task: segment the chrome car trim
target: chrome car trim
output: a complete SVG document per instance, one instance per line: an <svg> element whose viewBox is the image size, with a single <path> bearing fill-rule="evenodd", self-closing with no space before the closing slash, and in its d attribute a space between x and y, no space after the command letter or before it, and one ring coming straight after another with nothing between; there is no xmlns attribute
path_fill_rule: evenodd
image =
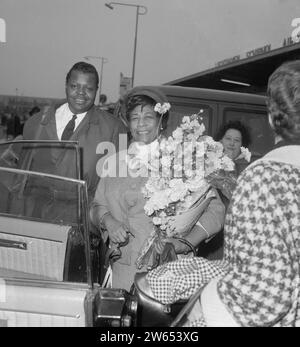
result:
<svg viewBox="0 0 300 347"><path fill-rule="evenodd" d="M12 240L0 239L0 247L11 248L15 248L21 250L27 250L27 244L26 242L14 241Z"/></svg>
<svg viewBox="0 0 300 347"><path fill-rule="evenodd" d="M0 312L12 312L29 314L40 315L44 315L56 317L63 317L67 318L80 319L81 317L81 315L79 314L72 315L55 313L56 314L52 313L46 312L48 313L36 311L23 310L7 309L0 309Z"/></svg>

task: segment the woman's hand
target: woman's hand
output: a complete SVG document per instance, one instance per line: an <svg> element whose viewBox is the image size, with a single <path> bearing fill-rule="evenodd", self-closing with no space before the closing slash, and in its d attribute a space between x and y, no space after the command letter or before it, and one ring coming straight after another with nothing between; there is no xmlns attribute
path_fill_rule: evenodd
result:
<svg viewBox="0 0 300 347"><path fill-rule="evenodd" d="M190 248L185 244L174 238L166 238L168 239L160 240L155 243L155 250L160 254L162 253L166 243L170 243L173 244L175 251L178 254L182 254L187 252L190 251Z"/></svg>
<svg viewBox="0 0 300 347"><path fill-rule="evenodd" d="M104 217L103 222L108 232L109 238L111 242L116 243L121 245L127 243L129 238L129 228L124 224L118 221L109 214Z"/></svg>
<svg viewBox="0 0 300 347"><path fill-rule="evenodd" d="M175 249L176 254L182 254L186 253L190 251L190 249L187 245L175 238L170 238L166 239L166 242L171 243L172 243Z"/></svg>

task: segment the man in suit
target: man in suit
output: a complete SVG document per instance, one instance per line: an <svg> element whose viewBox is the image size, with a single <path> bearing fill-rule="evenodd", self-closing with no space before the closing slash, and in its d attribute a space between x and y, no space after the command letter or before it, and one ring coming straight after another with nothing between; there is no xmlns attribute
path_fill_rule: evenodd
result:
<svg viewBox="0 0 300 347"><path fill-rule="evenodd" d="M99 143L106 141L114 144L118 152L119 134L126 134L127 130L122 122L117 118L95 107L94 103L98 87L99 79L97 71L93 65L83 62L79 62L74 65L67 74L65 83L66 101L59 108L50 107L33 116L27 120L24 126L23 135L24 140L50 140L77 141L82 151L82 177L87 183L89 202L93 198L99 179L96 170L96 164L103 154L96 154L96 149ZM65 183L56 182L55 187L51 184L47 185L40 180L32 178L26 185L25 194L28 190L30 198L26 203L27 216L46 218L57 221L62 221L66 218L72 220L76 213L77 204L75 203L76 192L72 192ZM30 158L30 162L23 160L22 168L27 168L30 164L30 170L49 173L72 178L79 178L75 150L66 144L64 148L60 146L43 145L34 150L34 154ZM65 206L68 199L74 202Z"/></svg>

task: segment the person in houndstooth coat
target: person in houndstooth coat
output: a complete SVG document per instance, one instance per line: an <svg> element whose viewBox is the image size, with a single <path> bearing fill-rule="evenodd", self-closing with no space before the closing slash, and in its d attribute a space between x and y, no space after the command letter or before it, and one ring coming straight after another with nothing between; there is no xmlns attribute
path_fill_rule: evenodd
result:
<svg viewBox="0 0 300 347"><path fill-rule="evenodd" d="M244 171L239 178L225 222L225 260L227 267L226 274L212 280L199 291L194 305L185 324L189 326L248 326L253 327L286 326L300 326L300 182L300 60L283 64L269 78L267 100L270 122L276 137L276 147L262 159L255 162Z"/></svg>

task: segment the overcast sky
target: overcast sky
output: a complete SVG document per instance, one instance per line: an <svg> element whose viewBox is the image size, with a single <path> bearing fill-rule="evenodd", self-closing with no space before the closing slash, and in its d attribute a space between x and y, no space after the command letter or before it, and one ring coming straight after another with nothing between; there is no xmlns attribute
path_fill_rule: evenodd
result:
<svg viewBox="0 0 300 347"><path fill-rule="evenodd" d="M51 97L64 97L64 86L65 76L70 67L85 56L103 56L109 60L104 66L102 92L107 94L111 102L117 99L119 91L120 72L131 77L132 69L135 22L135 8L126 6L116 6L113 11L104 6L104 0L0 0L0 17L6 21L6 43L0 43L0 94L16 94L21 95ZM126 3L145 5L148 9L148 14L139 17L137 54L136 61L135 84L160 84L213 67L219 61L268 44L272 44L272 49L280 47L284 38L290 36L292 31L291 20L300 16L300 0L133 0ZM91 61L100 72L100 60Z"/></svg>

